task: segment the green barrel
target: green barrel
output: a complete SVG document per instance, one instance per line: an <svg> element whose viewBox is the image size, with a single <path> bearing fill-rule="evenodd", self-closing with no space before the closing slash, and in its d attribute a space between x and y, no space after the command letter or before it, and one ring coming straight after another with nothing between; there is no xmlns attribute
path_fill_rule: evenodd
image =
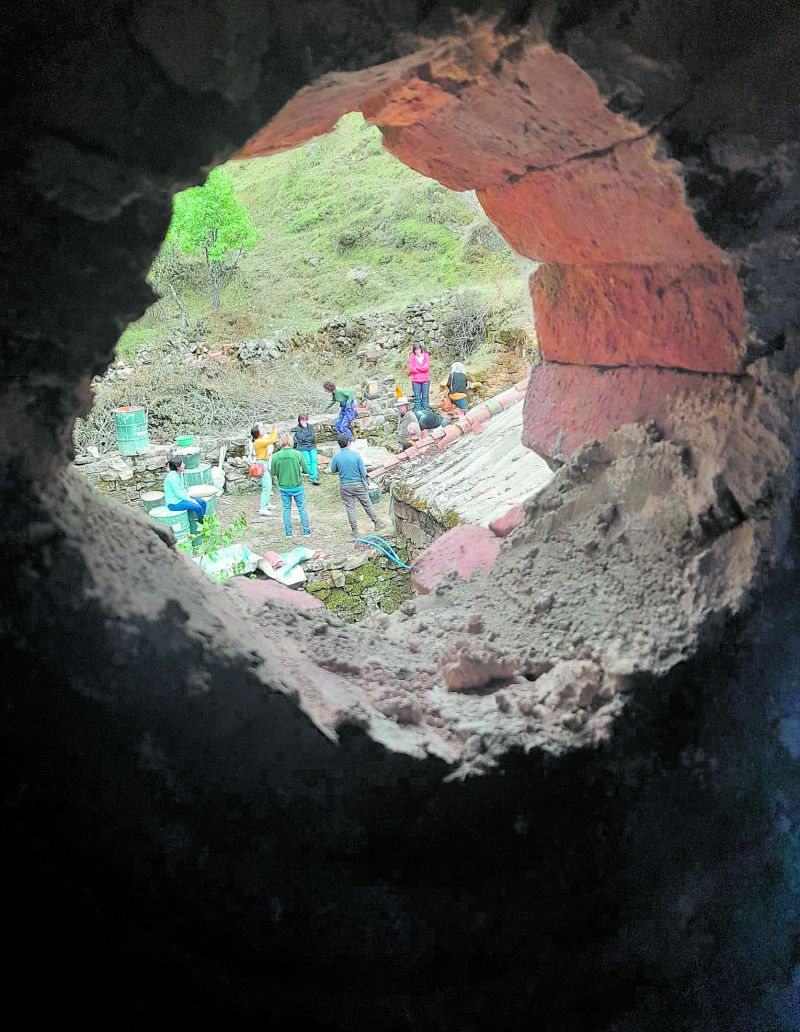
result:
<svg viewBox="0 0 800 1032"><path fill-rule="evenodd" d="M201 453L198 447L182 449L180 454L183 454L186 470L195 470L199 468L201 464Z"/></svg>
<svg viewBox="0 0 800 1032"><path fill-rule="evenodd" d="M183 475L186 488L202 485L209 485L213 484L211 470L212 468L210 464L203 464L194 469L186 469Z"/></svg>
<svg viewBox="0 0 800 1032"><path fill-rule="evenodd" d="M149 441L146 410L142 407L127 406L114 409L115 427L119 453L123 455L136 455L147 451L150 445Z"/></svg>
<svg viewBox="0 0 800 1032"><path fill-rule="evenodd" d="M185 448L193 446L195 442L194 436L190 435L180 435L175 438L175 444L180 448Z"/></svg>
<svg viewBox="0 0 800 1032"><path fill-rule="evenodd" d="M164 506L164 492L153 491L151 492L146 492L141 495L141 500L146 511L149 512L155 508Z"/></svg>
<svg viewBox="0 0 800 1032"><path fill-rule="evenodd" d="M186 511L172 511L165 506L161 506L152 509L148 512L150 517L160 523L166 524L171 527L178 543L188 540L190 531L190 525L189 516Z"/></svg>

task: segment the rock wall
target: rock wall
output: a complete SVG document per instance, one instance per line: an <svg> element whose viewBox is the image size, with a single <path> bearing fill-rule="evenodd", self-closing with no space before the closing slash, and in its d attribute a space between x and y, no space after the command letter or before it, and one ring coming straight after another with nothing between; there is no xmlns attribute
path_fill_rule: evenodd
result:
<svg viewBox="0 0 800 1032"><path fill-rule="evenodd" d="M395 532L398 538L407 548L413 558L440 536L460 522L458 515L454 510L445 512L433 511L427 502L419 498L402 483L392 483L390 488L391 496L390 505Z"/></svg>
<svg viewBox="0 0 800 1032"><path fill-rule="evenodd" d="M375 551L341 558L306 562L303 567L309 577L304 587L307 592L324 603L325 607L349 624L379 612L391 614L413 595L409 573ZM408 552L400 546L396 551L401 561L408 562Z"/></svg>

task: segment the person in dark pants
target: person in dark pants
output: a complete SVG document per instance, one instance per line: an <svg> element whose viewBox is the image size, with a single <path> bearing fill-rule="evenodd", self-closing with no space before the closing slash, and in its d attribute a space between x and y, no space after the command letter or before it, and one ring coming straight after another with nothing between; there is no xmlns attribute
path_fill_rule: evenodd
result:
<svg viewBox="0 0 800 1032"><path fill-rule="evenodd" d="M369 498L367 483L368 479L365 465L360 454L352 448L353 440L344 434L339 434L337 438L340 450L333 458L329 468L332 473L338 473L340 478L340 494L345 507L350 527L354 536L358 536L355 502L359 502L373 522L375 531L382 530L380 519Z"/></svg>
<svg viewBox="0 0 800 1032"><path fill-rule="evenodd" d="M429 408L422 413L418 420L421 431L428 431L447 426L449 422L448 418L440 415L432 409Z"/></svg>

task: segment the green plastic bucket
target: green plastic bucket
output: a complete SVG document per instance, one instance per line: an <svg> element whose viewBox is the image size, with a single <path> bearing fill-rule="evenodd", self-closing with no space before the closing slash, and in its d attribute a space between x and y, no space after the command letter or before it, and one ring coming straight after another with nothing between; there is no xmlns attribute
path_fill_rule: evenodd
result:
<svg viewBox="0 0 800 1032"><path fill-rule="evenodd" d="M196 441L193 435L180 435L175 438L175 444L180 448L185 448L192 447Z"/></svg>
<svg viewBox="0 0 800 1032"><path fill-rule="evenodd" d="M173 511L164 506L152 508L149 512L149 516L158 522L170 526L176 538L179 543L188 540L190 531L190 525L189 516L186 511Z"/></svg>
<svg viewBox="0 0 800 1032"><path fill-rule="evenodd" d="M209 485L213 484L211 470L212 468L210 464L203 464L194 469L186 469L183 475L186 488L202 485Z"/></svg>
<svg viewBox="0 0 800 1032"><path fill-rule="evenodd" d="M204 484L188 488L188 492L192 498L202 498L206 503L206 515L215 515L217 512L217 499L220 493L215 487Z"/></svg>
<svg viewBox="0 0 800 1032"><path fill-rule="evenodd" d="M153 491L151 492L146 492L141 495L141 500L146 511L149 512L153 509L164 506L164 492Z"/></svg>
<svg viewBox="0 0 800 1032"><path fill-rule="evenodd" d="M147 451L150 445L149 441L146 410L142 407L127 406L114 409L115 428L119 453L123 455L136 455Z"/></svg>

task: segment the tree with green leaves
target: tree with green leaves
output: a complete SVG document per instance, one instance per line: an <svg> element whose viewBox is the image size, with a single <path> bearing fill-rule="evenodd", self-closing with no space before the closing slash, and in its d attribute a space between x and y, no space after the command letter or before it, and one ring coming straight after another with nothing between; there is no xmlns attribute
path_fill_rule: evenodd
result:
<svg viewBox="0 0 800 1032"><path fill-rule="evenodd" d="M210 173L204 185L192 188L175 195L172 219L164 246L176 245L186 255L201 255L205 263L212 308L220 309L220 291L225 281L236 269L242 254L256 245L258 234L246 208L235 196L230 178L220 167Z"/></svg>

